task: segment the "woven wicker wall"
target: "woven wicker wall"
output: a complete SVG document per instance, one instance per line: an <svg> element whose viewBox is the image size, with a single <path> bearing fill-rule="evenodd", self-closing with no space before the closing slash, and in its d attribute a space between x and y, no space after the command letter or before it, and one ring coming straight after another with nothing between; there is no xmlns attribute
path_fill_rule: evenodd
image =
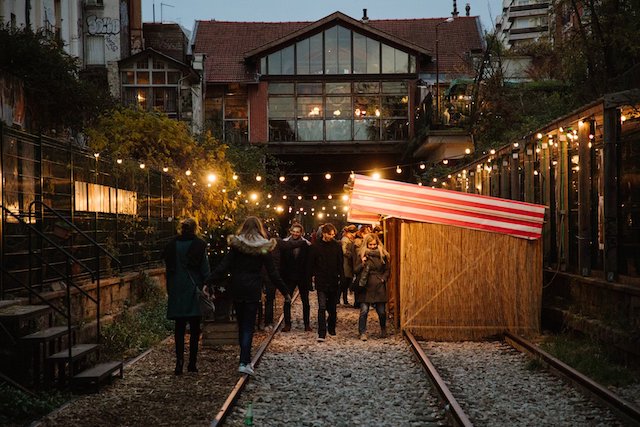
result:
<svg viewBox="0 0 640 427"><path fill-rule="evenodd" d="M527 336L539 332L542 288L542 267L541 240L526 240L505 235L434 224L411 222L403 222L400 227L399 239L400 253L399 263L394 262L393 266L399 270L400 302L400 325L419 337L432 340L477 340L507 331Z"/></svg>

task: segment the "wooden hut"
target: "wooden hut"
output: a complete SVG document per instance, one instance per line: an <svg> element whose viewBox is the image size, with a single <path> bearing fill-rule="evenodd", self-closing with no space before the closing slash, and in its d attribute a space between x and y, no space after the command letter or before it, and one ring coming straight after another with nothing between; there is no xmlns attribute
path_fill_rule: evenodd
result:
<svg viewBox="0 0 640 427"><path fill-rule="evenodd" d="M355 176L351 198L350 222L359 222L365 212L370 219L372 212L388 218L384 220L386 245L392 255L392 276L389 282L389 309L397 325L424 339L437 340L478 340L507 331L527 335L539 332L542 286L541 230L544 214L544 206L495 198L422 187L415 185L386 180L376 180L363 176Z"/></svg>

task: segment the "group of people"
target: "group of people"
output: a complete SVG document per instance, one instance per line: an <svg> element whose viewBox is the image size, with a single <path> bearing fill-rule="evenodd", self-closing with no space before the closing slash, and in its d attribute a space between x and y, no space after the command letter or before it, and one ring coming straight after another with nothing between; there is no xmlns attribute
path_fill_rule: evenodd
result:
<svg viewBox="0 0 640 427"><path fill-rule="evenodd" d="M261 306L263 288L266 294L265 323L273 322L273 305L276 289L284 296L284 333L292 329L291 308L291 295L298 289L303 308L304 331L311 331L309 293L316 290L318 303L317 324L317 342L325 341L327 334L336 335L337 305L341 297L347 305L349 291L354 292L354 305L360 309L358 329L360 339L367 341L367 319L370 308L374 306L379 318L381 337L387 336L386 322L387 282L390 274L389 253L385 250L379 235L368 226L362 226L358 230L353 224L344 228L340 240L336 240L337 228L331 223L323 224L312 239L305 239L302 224L293 223L286 238L269 238L260 219L251 215L244 222L236 234L228 237L229 252L214 269L210 271L205 242L197 236L197 222L190 218L182 221L180 235L171 241L164 251L167 279L168 306L167 317L175 322L176 375L182 374L184 361L184 341L187 322L190 329L190 343L188 371L197 373L197 357L201 318L200 298L210 296L209 285L230 275L229 291L234 304L239 333L240 357L239 373L254 375L251 363L251 348L257 314Z"/></svg>

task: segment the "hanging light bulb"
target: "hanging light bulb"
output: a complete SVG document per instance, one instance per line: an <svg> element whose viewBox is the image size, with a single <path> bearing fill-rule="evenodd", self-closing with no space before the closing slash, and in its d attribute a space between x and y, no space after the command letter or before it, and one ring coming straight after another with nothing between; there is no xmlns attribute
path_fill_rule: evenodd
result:
<svg viewBox="0 0 640 427"><path fill-rule="evenodd" d="M333 196L330 194L326 197L331 200Z"/></svg>
<svg viewBox="0 0 640 427"><path fill-rule="evenodd" d="M118 159L116 160L117 164L122 164L123 162L123 160L122 159Z"/></svg>
<svg viewBox="0 0 640 427"><path fill-rule="evenodd" d="M192 173L193 172L189 169L188 168L185 172L186 177L187 176L190 176Z"/></svg>
<svg viewBox="0 0 640 427"><path fill-rule="evenodd" d="M169 171L169 168L167 167L162 167L164 168L162 169L164 173L165 171L165 173Z"/></svg>
<svg viewBox="0 0 640 427"><path fill-rule="evenodd" d="M97 160L100 156L100 153L94 153L94 156Z"/></svg>
<svg viewBox="0 0 640 427"><path fill-rule="evenodd" d="M255 180L256 178L256 181L260 182L262 179L261 175L256 175Z"/></svg>
<svg viewBox="0 0 640 427"><path fill-rule="evenodd" d="M212 183L216 181L217 177L215 174L211 173L207 175L207 181L210 183Z"/></svg>
<svg viewBox="0 0 640 427"><path fill-rule="evenodd" d="M287 195L283 195L282 198L284 200L288 199L287 198Z"/></svg>
<svg viewBox="0 0 640 427"><path fill-rule="evenodd" d="M423 170L426 168L426 165L423 163L420 163L419 167L422 171Z"/></svg>
<svg viewBox="0 0 640 427"><path fill-rule="evenodd" d="M317 195L315 195L311 198L313 198L313 200L317 200L318 199Z"/></svg>
<svg viewBox="0 0 640 427"><path fill-rule="evenodd" d="M303 176L303 181L307 182L308 180L309 182L309 177L306 175Z"/></svg>
<svg viewBox="0 0 640 427"><path fill-rule="evenodd" d="M471 152L470 148L466 148L465 150L465 154L470 154Z"/></svg>
<svg viewBox="0 0 640 427"><path fill-rule="evenodd" d="M325 179L330 180L332 176L330 173L326 173L325 175Z"/></svg>
<svg viewBox="0 0 640 427"><path fill-rule="evenodd" d="M445 165L447 165L449 163L448 159L443 159L442 163Z"/></svg>
<svg viewBox="0 0 640 427"><path fill-rule="evenodd" d="M352 171L352 174L351 172L349 176L351 179L355 178L355 175Z"/></svg>
<svg viewBox="0 0 640 427"><path fill-rule="evenodd" d="M300 194L297 198L298 200L302 200L303 198Z"/></svg>
<svg viewBox="0 0 640 427"><path fill-rule="evenodd" d="M284 176L280 176L279 179L280 182L284 182L285 181L285 177Z"/></svg>
<svg viewBox="0 0 640 427"><path fill-rule="evenodd" d="M380 178L381 176L379 172L375 172L372 174L372 178L375 180L381 179Z"/></svg>
<svg viewBox="0 0 640 427"><path fill-rule="evenodd" d="M232 178L233 180L237 180L238 179L238 175L234 174L233 174Z"/></svg>
<svg viewBox="0 0 640 427"><path fill-rule="evenodd" d="M396 173L400 174L402 173L402 169L398 166L396 168Z"/></svg>
<svg viewBox="0 0 640 427"><path fill-rule="evenodd" d="M495 149L491 149L490 152L491 155L495 155L496 152Z"/></svg>
<svg viewBox="0 0 640 427"><path fill-rule="evenodd" d="M143 169L147 166L143 163L142 163L139 165L140 169Z"/></svg>

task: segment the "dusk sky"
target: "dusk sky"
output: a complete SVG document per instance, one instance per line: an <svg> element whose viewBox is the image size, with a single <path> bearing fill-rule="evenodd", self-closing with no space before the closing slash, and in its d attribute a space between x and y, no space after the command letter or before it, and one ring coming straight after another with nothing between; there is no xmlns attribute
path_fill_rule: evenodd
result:
<svg viewBox="0 0 640 427"><path fill-rule="evenodd" d="M155 21L174 22L181 23L187 30L192 30L195 20L250 21L313 21L318 20L336 11L340 11L353 18L358 19L362 18L362 9L367 7L369 19L389 19L449 17L454 6L452 0L316 0L188 0L142 0L143 22L150 22L154 20L153 6L155 3ZM480 16L483 28L488 31L492 27L491 23L500 12L502 0L458 0L458 12L464 17L466 3L470 3L472 16Z"/></svg>

